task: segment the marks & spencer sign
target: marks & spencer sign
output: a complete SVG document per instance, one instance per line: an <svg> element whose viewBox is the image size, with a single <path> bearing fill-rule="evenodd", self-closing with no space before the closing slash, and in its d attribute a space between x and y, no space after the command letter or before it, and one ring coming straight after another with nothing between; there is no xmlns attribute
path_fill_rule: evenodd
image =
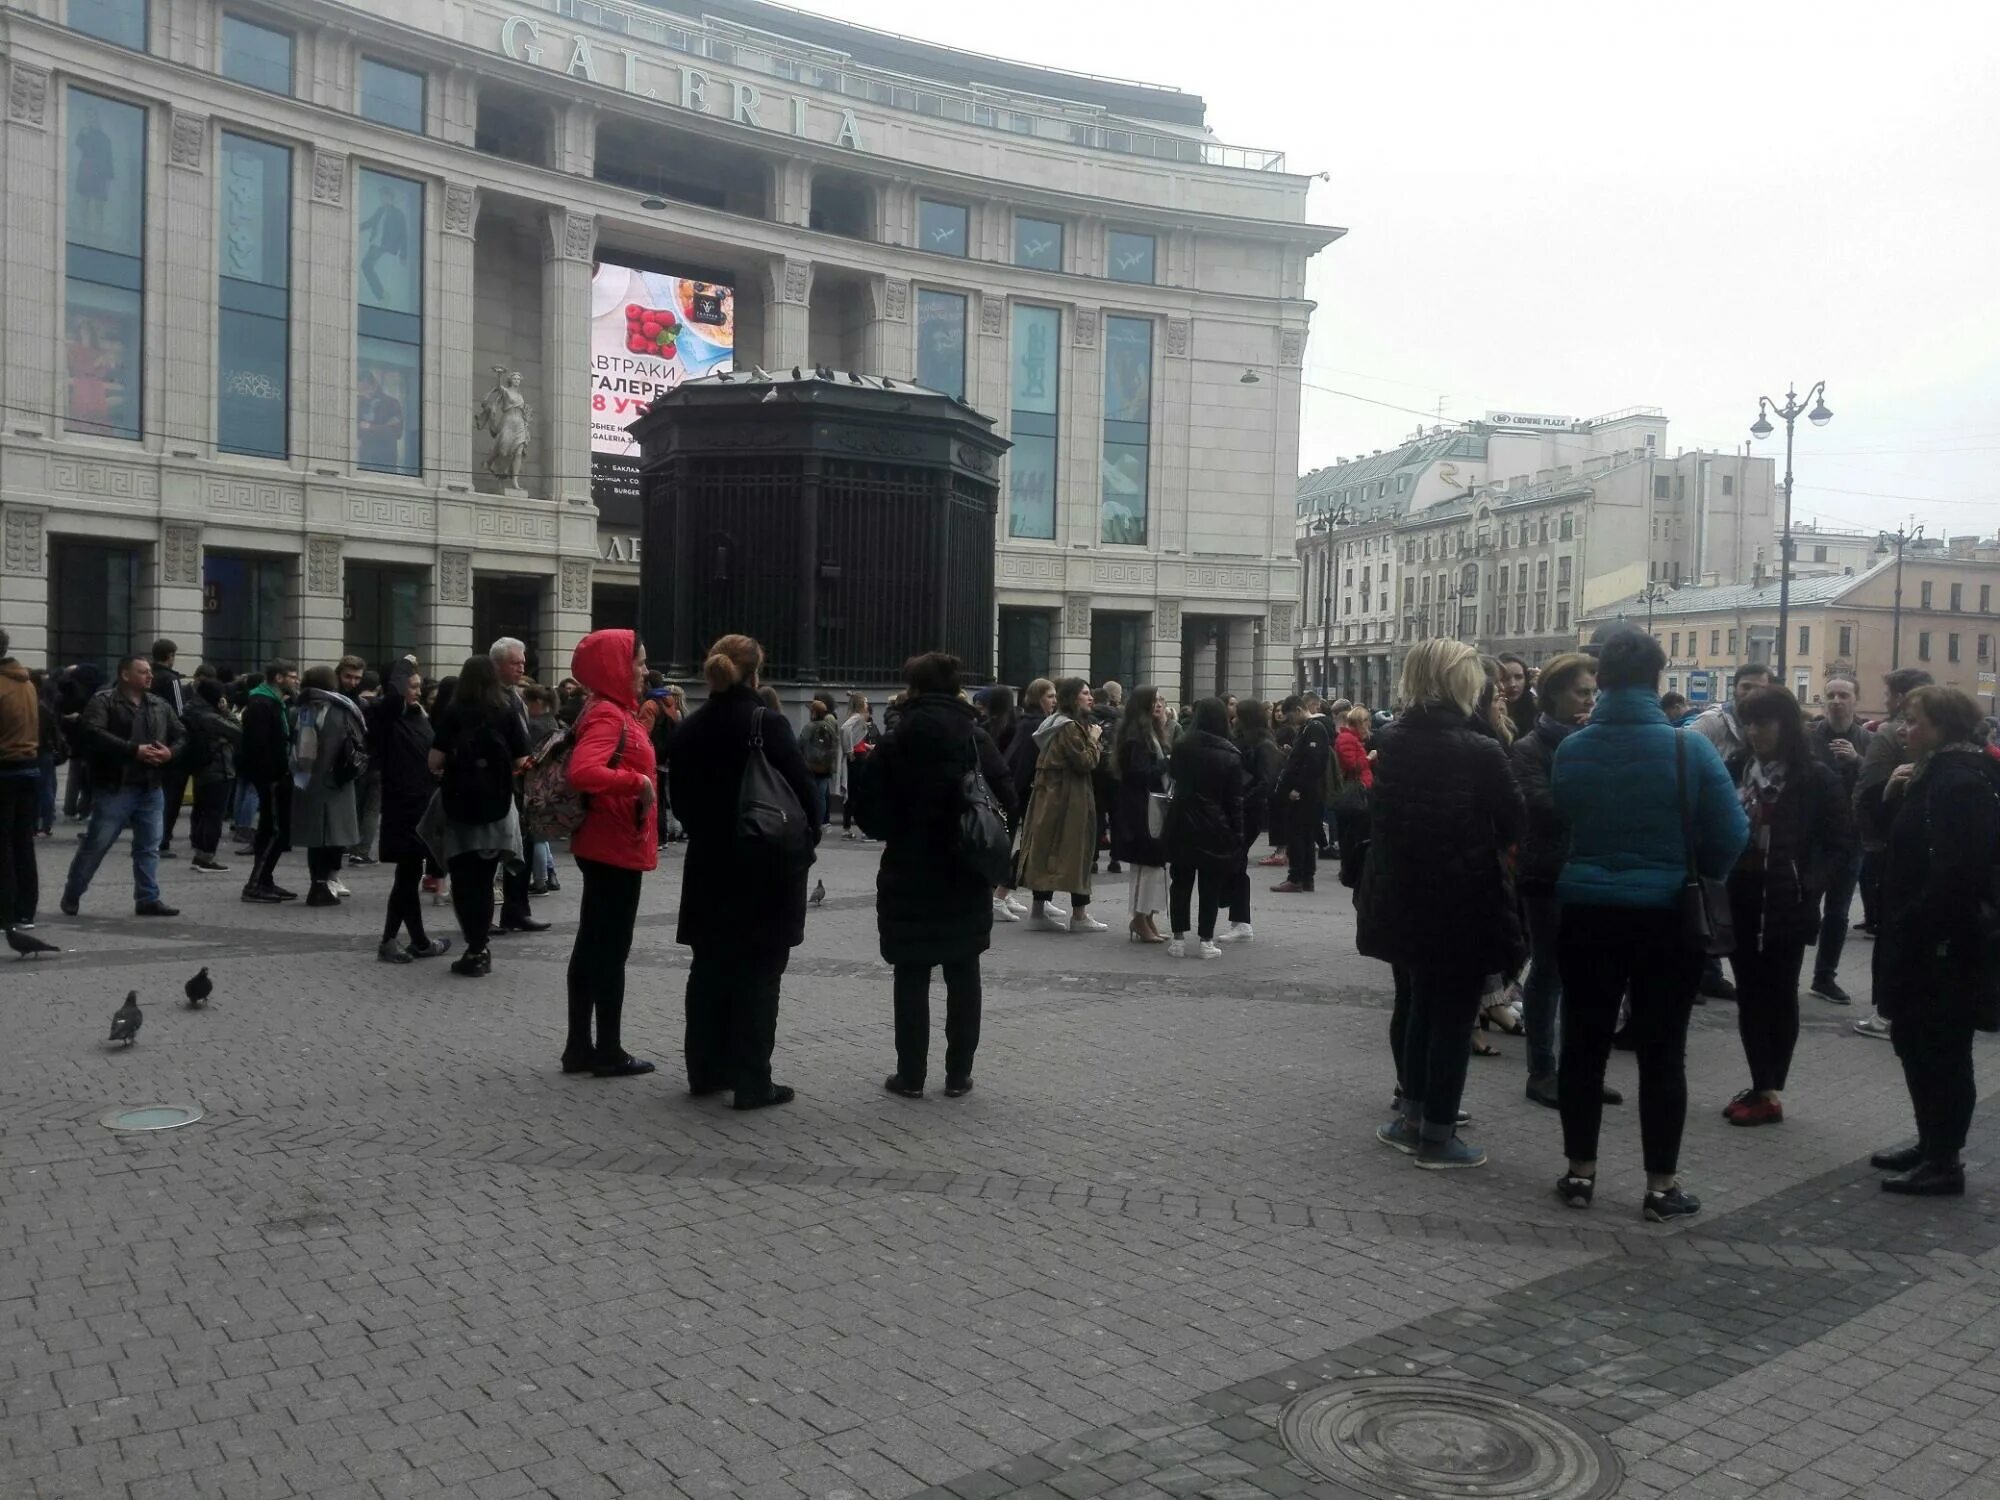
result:
<svg viewBox="0 0 2000 1500"><path fill-rule="evenodd" d="M534 18L513 14L501 24L497 49L515 62L565 73L568 77L613 88L696 113L714 115L744 125L827 142L855 150L865 150L857 118L850 108L813 107L805 96L770 93L747 81L713 76L691 62L666 62L661 54L593 40L583 33L556 33Z"/></svg>

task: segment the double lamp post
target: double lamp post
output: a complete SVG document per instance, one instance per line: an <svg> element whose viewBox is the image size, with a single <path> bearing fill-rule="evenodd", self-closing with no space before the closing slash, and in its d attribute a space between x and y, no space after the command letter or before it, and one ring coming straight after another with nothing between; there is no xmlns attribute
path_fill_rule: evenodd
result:
<svg viewBox="0 0 2000 1500"><path fill-rule="evenodd" d="M1782 404L1760 396L1758 417L1749 430L1759 440L1769 437L1775 430L1770 418L1773 413L1784 422L1786 438L1783 533L1781 539L1780 603L1776 657L1776 670L1780 686L1785 684L1788 653L1789 597L1794 548L1792 528L1793 458L1794 431L1797 418L1803 414L1816 427L1824 427L1834 415L1824 402L1825 384L1823 380L1813 386L1802 401L1794 388L1788 387L1787 396Z"/></svg>

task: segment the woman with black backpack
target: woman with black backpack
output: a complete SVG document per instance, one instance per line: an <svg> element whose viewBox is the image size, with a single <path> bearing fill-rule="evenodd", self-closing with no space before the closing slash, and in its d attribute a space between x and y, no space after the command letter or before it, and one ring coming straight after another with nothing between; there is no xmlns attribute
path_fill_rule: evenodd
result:
<svg viewBox="0 0 2000 1500"><path fill-rule="evenodd" d="M965 779L977 769L1003 816L1012 808L1012 791L1005 761L960 693L959 658L936 651L912 658L903 669L908 688L895 733L857 767L857 813L867 834L886 843L877 875L877 924L882 957L894 967L894 1021L897 1068L883 1083L888 1092L912 1099L924 1095L930 1029L929 984L932 967L942 968L946 988L945 1096L958 1098L970 1090L981 1013L980 955L990 946L994 901L990 879L969 861L962 846L961 816L966 808Z"/></svg>
<svg viewBox="0 0 2000 1500"><path fill-rule="evenodd" d="M731 634L716 640L702 666L711 696L675 733L668 773L672 804L686 832L687 850L676 939L693 950L686 994L686 1059L690 1092L703 1095L731 1087L737 1110L788 1104L796 1093L770 1078L781 983L791 949L803 942L807 874L820 834L812 783L786 715L766 709L757 692L765 653L753 638ZM743 831L738 808L754 749L768 765L767 798L790 792L789 806L770 810L798 820L796 848L780 849Z"/></svg>
<svg viewBox="0 0 2000 1500"><path fill-rule="evenodd" d="M530 754L524 720L511 707L491 657L481 654L466 659L447 703L438 715L428 764L442 776L439 803L444 825L435 843L450 875L452 901L468 951L451 965L452 973L481 978L491 971L489 940L494 914L493 884L496 866L504 859L521 864L523 850L513 779Z"/></svg>

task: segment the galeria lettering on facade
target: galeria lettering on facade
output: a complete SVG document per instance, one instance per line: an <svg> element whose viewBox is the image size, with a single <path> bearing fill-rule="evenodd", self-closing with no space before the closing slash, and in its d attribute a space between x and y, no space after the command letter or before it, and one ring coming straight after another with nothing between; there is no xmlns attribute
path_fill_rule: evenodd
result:
<svg viewBox="0 0 2000 1500"><path fill-rule="evenodd" d="M512 14L501 25L498 48L506 57L529 66L557 70L574 79L621 88L627 93L697 113L717 115L750 127L782 131L804 139L810 134L813 113L805 96L768 95L749 81L715 78L692 64L672 64L624 46L595 45L586 34L546 35L539 20ZM857 119L851 108L840 107L829 139L833 145L865 151ZM655 81L667 86L664 95ZM822 107L822 116L835 111Z"/></svg>

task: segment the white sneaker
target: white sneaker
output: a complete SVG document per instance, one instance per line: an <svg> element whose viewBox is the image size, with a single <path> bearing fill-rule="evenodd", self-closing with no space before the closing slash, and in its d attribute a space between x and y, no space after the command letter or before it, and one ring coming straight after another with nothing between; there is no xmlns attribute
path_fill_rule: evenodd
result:
<svg viewBox="0 0 2000 1500"><path fill-rule="evenodd" d="M1222 950L1216 943L1205 941L1199 945L1199 957L1204 960L1216 959L1221 957Z"/></svg>
<svg viewBox="0 0 2000 1500"><path fill-rule="evenodd" d="M1169 958L1177 960L1183 959L1187 956L1185 940L1178 938L1170 940L1166 948L1166 953Z"/></svg>
<svg viewBox="0 0 2000 1500"><path fill-rule="evenodd" d="M343 899L349 898L353 892L337 879L328 882L330 888L337 897Z"/></svg>
<svg viewBox="0 0 2000 1500"><path fill-rule="evenodd" d="M1068 931L1102 932L1107 930L1107 924L1097 920L1086 913L1079 913L1071 915Z"/></svg>
<svg viewBox="0 0 2000 1500"><path fill-rule="evenodd" d="M1881 1016L1879 1012L1874 1012L1868 1017L1853 1024L1852 1030L1861 1036L1879 1039L1890 1039L1890 1023Z"/></svg>
<svg viewBox="0 0 2000 1500"><path fill-rule="evenodd" d="M992 913L994 920L1011 923L1018 922L1021 918L1004 900L993 900L992 905Z"/></svg>
<svg viewBox="0 0 2000 1500"><path fill-rule="evenodd" d="M1233 923L1227 930L1218 934L1215 939L1215 943L1251 942L1255 936L1249 922Z"/></svg>
<svg viewBox="0 0 2000 1500"><path fill-rule="evenodd" d="M1042 913L1032 919L1038 930L1061 932L1067 933L1071 928L1066 914L1052 907L1045 907Z"/></svg>
<svg viewBox="0 0 2000 1500"><path fill-rule="evenodd" d="M1003 899L1003 903L1013 912L1016 918L1025 917L1029 913L1029 908L1021 903L1011 894Z"/></svg>

